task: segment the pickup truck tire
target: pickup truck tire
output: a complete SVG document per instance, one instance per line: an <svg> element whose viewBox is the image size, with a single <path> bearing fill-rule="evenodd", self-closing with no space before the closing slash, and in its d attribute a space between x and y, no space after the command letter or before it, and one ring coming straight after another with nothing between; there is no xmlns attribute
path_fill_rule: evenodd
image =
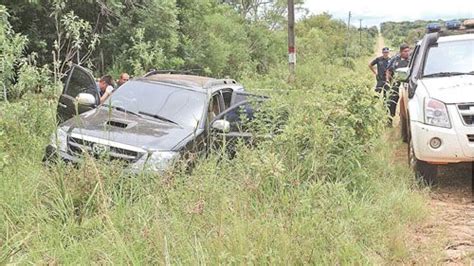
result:
<svg viewBox="0 0 474 266"><path fill-rule="evenodd" d="M408 148L408 154L409 164L415 173L416 178L426 185L431 186L436 184L438 172L438 166L430 164L424 161L418 160L415 155L413 146L413 142L411 139Z"/></svg>

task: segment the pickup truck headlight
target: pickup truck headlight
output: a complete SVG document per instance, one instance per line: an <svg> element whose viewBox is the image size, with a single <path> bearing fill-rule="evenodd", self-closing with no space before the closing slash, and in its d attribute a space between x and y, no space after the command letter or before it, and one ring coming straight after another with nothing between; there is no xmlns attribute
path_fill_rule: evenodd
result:
<svg viewBox="0 0 474 266"><path fill-rule="evenodd" d="M178 158L179 154L178 152L168 151L154 151L156 152L151 152L142 156L139 160L132 165L132 169L141 171L142 170L147 170L155 172L162 172L164 171L173 165L174 161Z"/></svg>
<svg viewBox="0 0 474 266"><path fill-rule="evenodd" d="M429 98L425 98L425 122L426 124L445 128L451 128L451 124L446 104L440 101L433 99Z"/></svg>
<svg viewBox="0 0 474 266"><path fill-rule="evenodd" d="M61 128L57 128L56 132L52 134L51 139L51 145L57 149L59 151L67 152L67 132Z"/></svg>

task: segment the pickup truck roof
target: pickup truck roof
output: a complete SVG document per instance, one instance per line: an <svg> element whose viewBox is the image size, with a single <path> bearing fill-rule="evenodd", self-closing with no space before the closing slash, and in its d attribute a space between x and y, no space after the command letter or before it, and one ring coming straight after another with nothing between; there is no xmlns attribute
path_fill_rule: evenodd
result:
<svg viewBox="0 0 474 266"><path fill-rule="evenodd" d="M210 89L217 86L227 86L231 87L238 86L242 86L233 79L218 79L207 77L194 75L176 74L152 74L139 79L149 80L150 81L154 81L176 85L188 87L196 89L201 89L205 90Z"/></svg>
<svg viewBox="0 0 474 266"><path fill-rule="evenodd" d="M465 40L474 40L474 34L470 33L466 33L464 34L454 35L444 36L440 36L438 40L438 43L441 42L460 41Z"/></svg>

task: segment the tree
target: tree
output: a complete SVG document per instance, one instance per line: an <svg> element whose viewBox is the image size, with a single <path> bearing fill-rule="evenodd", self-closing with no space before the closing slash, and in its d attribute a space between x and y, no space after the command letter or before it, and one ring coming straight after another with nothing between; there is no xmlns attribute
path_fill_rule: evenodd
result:
<svg viewBox="0 0 474 266"><path fill-rule="evenodd" d="M27 44L27 39L24 35L17 34L13 31L10 24L8 20L9 16L5 7L5 6L0 5L0 82L1 80L0 89L1 93L0 99L8 100L7 90L12 84L15 77L15 70L23 55L24 50Z"/></svg>

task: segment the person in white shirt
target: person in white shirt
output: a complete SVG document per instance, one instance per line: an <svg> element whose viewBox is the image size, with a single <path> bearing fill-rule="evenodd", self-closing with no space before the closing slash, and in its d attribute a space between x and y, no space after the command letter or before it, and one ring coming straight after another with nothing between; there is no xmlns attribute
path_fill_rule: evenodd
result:
<svg viewBox="0 0 474 266"><path fill-rule="evenodd" d="M104 75L99 81L99 86L100 92L99 90L100 98L100 102L101 104L105 102L107 98L111 95L114 89L113 84L113 80L112 76L108 75Z"/></svg>

